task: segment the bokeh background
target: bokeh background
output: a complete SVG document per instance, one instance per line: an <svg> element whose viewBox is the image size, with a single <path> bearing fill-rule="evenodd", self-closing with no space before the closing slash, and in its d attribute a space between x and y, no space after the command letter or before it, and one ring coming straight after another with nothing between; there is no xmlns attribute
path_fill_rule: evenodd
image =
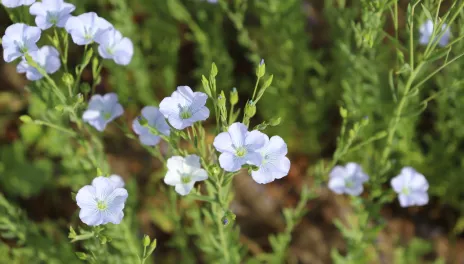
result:
<svg viewBox="0 0 464 264"><path fill-rule="evenodd" d="M232 206L241 232L239 241L248 247L251 255L270 251L268 236L285 230L282 209L297 205L302 184L309 184L317 196L306 205L308 212L295 228L289 251L289 263L331 263L331 251L336 248L343 254L348 246L334 223L334 218L344 220L355 214L348 197L335 195L326 186L326 178L315 175L314 168L329 163L335 150L342 120L339 113L339 105L349 111L349 124L368 117L369 123L358 138L365 139L385 129L394 111L395 104L388 82L389 70L399 71L395 59L397 46L387 37L395 35L394 26L389 9L377 9L365 1L320 0L316 1L290 0L221 1L214 3L198 0L80 0L71 2L77 6L76 14L92 11L107 19L135 44L135 54L130 66L122 67L109 62L105 64L101 83L96 86L97 93L117 92L126 112L118 122L129 125L144 105L156 105L179 85L188 85L197 90L201 90L201 75L208 75L213 61L219 69L217 87L227 93L235 86L240 94L239 106L243 106L252 93L255 81L255 68L261 59L265 60L267 73L275 74L273 84L260 102L252 126L280 116L281 125L268 128L267 133L281 135L288 144L292 166L288 176L265 186L257 184L247 174L239 175L233 180L235 196ZM2 197L0 204L0 263L35 263L41 254L53 256L56 261L36 263L79 263L72 253L72 246L67 238L70 223L80 224L71 192L88 183L96 174L91 164L80 158L86 155L84 150L69 143L70 139L58 131L33 124L25 124L19 120L20 115L43 116L48 106L30 93L24 76L17 74L15 63L8 64L0 60L0 190ZM430 204L419 208L400 208L396 199L386 204L381 211L385 226L373 246L381 252L382 263L464 263L464 158L464 119L463 60L458 60L426 83L413 101L418 102L442 90L425 108L400 124L393 148L393 168L388 176L393 178L402 166L412 166L425 175L430 183ZM138 237L146 233L158 240L155 256L158 263L203 263L200 250L192 237L173 235L190 221L182 216L189 207L170 194L162 181L164 170L161 163L113 125L104 132L104 149L111 172L123 176L135 197L131 198L133 221L137 223ZM382 142L373 142L346 156L339 163L354 161L362 164L368 174L374 175ZM409 33L406 23L408 1L399 1L399 45L407 46ZM70 49L70 67L80 64L83 48L72 45ZM419 26L426 18L421 8L414 15L414 35L417 44ZM2 6L0 10L0 34L12 23ZM453 37L461 35L464 15L460 14L451 28ZM82 83L92 85L94 80L90 67L83 72ZM456 1L443 1L440 13L445 13ZM464 44L457 43L450 54L457 54L464 49ZM431 64L424 72L429 72L441 65L439 61ZM424 48L415 43L414 48L418 57ZM171 203L179 205L177 213L168 210ZM435 7L436 1L423 1L425 6ZM17 223L14 231L5 223ZM411 112L417 112L418 107L411 104ZM181 218L173 223L174 214ZM211 117L206 126L213 125ZM51 121L60 118L50 115Z"/></svg>

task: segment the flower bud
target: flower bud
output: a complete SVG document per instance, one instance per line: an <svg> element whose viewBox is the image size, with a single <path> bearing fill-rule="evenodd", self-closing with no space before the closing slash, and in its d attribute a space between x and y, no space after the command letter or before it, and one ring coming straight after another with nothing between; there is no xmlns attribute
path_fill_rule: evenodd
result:
<svg viewBox="0 0 464 264"><path fill-rule="evenodd" d="M265 72L265 66L264 59L262 59L260 63L256 72L257 77L260 78L264 76Z"/></svg>
<svg viewBox="0 0 464 264"><path fill-rule="evenodd" d="M69 73L65 73L62 78L63 83L67 86L72 86L74 83L74 79L73 75Z"/></svg>
<svg viewBox="0 0 464 264"><path fill-rule="evenodd" d="M230 104L233 105L237 104L239 99L237 89L234 87L230 93Z"/></svg>
<svg viewBox="0 0 464 264"><path fill-rule="evenodd" d="M256 106L252 100L251 100L246 104L245 108L245 112L246 116L250 118L254 116L256 113Z"/></svg>
<svg viewBox="0 0 464 264"><path fill-rule="evenodd" d="M150 239L148 235L144 235L143 241L143 245L144 247L148 247L150 244Z"/></svg>

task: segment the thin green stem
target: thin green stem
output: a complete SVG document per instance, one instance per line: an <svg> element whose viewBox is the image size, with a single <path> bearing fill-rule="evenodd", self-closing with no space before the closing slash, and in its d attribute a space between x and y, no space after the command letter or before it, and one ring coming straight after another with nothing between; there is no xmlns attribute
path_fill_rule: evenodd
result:
<svg viewBox="0 0 464 264"><path fill-rule="evenodd" d="M254 102L255 98L255 97L259 83L259 82L261 78L262 77L257 77L257 81L256 81L253 94L252 99Z"/></svg>
<svg viewBox="0 0 464 264"><path fill-rule="evenodd" d="M84 61L82 64L77 67L79 67L78 70L75 82L73 89L73 91L77 91L78 85L80 84L81 76L83 72L83 71L87 65L88 64L83 64L86 62ZM84 52L83 61L84 59L85 60L86 55L88 50L88 45L85 45Z"/></svg>
<svg viewBox="0 0 464 264"><path fill-rule="evenodd" d="M64 128L54 124L50 123L46 121L40 120L35 120L34 123L38 125L41 125L49 127L60 131L68 134L72 136L73 137L77 137L77 133L72 130Z"/></svg>
<svg viewBox="0 0 464 264"><path fill-rule="evenodd" d="M464 56L464 53L462 53L457 56L444 64L437 69L421 81L412 88L415 89L421 86L427 81L431 78L436 74L442 70L447 66L463 56Z"/></svg>
<svg viewBox="0 0 464 264"><path fill-rule="evenodd" d="M383 161L386 162L391 151L391 147L396 130L401 117L402 112L404 107L405 107L407 100L407 95L409 92L411 88L412 84L416 77L419 71L425 63L422 63L418 65L418 66L411 74L405 86L402 97L395 112L395 115L390 126L388 130L388 135L385 149L384 150L382 156Z"/></svg>

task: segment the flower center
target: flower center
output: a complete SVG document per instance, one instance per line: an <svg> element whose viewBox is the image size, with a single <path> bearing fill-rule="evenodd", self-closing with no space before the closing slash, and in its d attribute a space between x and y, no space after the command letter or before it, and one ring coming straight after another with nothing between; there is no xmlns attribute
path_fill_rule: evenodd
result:
<svg viewBox="0 0 464 264"><path fill-rule="evenodd" d="M192 116L191 112L187 109L182 109L180 113L180 117L183 119L188 119L192 117Z"/></svg>
<svg viewBox="0 0 464 264"><path fill-rule="evenodd" d="M103 114L103 118L106 120L109 120L111 117L111 113L106 112L106 113Z"/></svg>
<svg viewBox="0 0 464 264"><path fill-rule="evenodd" d="M247 149L243 147L240 147L236 149L236 156L239 157L244 157L247 153Z"/></svg>
<svg viewBox="0 0 464 264"><path fill-rule="evenodd" d="M107 53L111 55L114 55L114 49L113 51L112 47L107 47L106 50Z"/></svg>
<svg viewBox="0 0 464 264"><path fill-rule="evenodd" d="M351 188L355 185L354 184L353 180L349 179L350 180L345 180L345 185L347 188Z"/></svg>
<svg viewBox="0 0 464 264"><path fill-rule="evenodd" d="M189 176L183 176L181 179L182 183L185 184L192 182L191 181L191 177Z"/></svg>
<svg viewBox="0 0 464 264"><path fill-rule="evenodd" d="M27 53L28 49L27 48L25 44L24 46L24 43L15 40L14 43L17 47L20 52L23 53Z"/></svg>
<svg viewBox="0 0 464 264"><path fill-rule="evenodd" d="M405 195L409 195L410 193L410 192L409 188L405 187L403 187L401 191L401 193Z"/></svg>
<svg viewBox="0 0 464 264"><path fill-rule="evenodd" d="M86 27L84 27L84 38L89 41L90 40L94 39L93 38L92 34L91 29L90 29Z"/></svg>
<svg viewBox="0 0 464 264"><path fill-rule="evenodd" d="M48 20L51 24L56 25L58 21L58 14L55 12L47 11L47 14Z"/></svg>
<svg viewBox="0 0 464 264"><path fill-rule="evenodd" d="M101 211L105 211L108 207L107 203L104 201L97 201L97 209Z"/></svg>

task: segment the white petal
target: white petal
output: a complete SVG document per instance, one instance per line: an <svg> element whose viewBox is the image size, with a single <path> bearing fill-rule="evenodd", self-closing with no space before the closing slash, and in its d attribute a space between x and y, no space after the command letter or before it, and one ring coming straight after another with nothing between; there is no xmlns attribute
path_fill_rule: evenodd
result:
<svg viewBox="0 0 464 264"><path fill-rule="evenodd" d="M329 189L338 194L341 194L345 192L345 183L344 178L340 177L332 177L329 181L328 185Z"/></svg>
<svg viewBox="0 0 464 264"><path fill-rule="evenodd" d="M409 195L399 194L398 197L400 204L400 206L404 208L405 207L413 206L414 204L414 202Z"/></svg>
<svg viewBox="0 0 464 264"><path fill-rule="evenodd" d="M345 192L350 195L355 196L359 196L363 191L363 185L360 183L356 183L358 184L353 184L355 185L349 188L345 188Z"/></svg>
<svg viewBox="0 0 464 264"><path fill-rule="evenodd" d="M88 185L81 188L76 195L76 200L77 204L80 208L95 209L97 204L96 201L96 191L94 187L90 185Z"/></svg>
<svg viewBox="0 0 464 264"><path fill-rule="evenodd" d="M159 108L160 112L164 115L165 118L168 118L170 116L179 116L179 112L178 103L177 101L170 97L165 97L160 103Z"/></svg>
<svg viewBox="0 0 464 264"><path fill-rule="evenodd" d="M429 200L429 196L428 196L427 192L423 192L420 191L416 192L412 192L410 196L413 201L414 201L414 205L418 206L422 206L427 204Z"/></svg>
<svg viewBox="0 0 464 264"><path fill-rule="evenodd" d="M103 221L101 212L95 209L96 210L93 210L85 208L86 209L81 209L79 213L79 218L80 216L81 221L90 226L96 226L102 224Z"/></svg>
<svg viewBox="0 0 464 264"><path fill-rule="evenodd" d="M158 136L154 135L150 133L146 133L139 136L139 141L140 139L141 144L148 146L156 146L161 140L162 139Z"/></svg>
<svg viewBox="0 0 464 264"><path fill-rule="evenodd" d="M208 175L206 171L203 169L196 169L192 174L192 180L196 182L199 181L203 181L208 179Z"/></svg>
<svg viewBox="0 0 464 264"><path fill-rule="evenodd" d="M274 172L274 176L277 180L278 179L282 178L288 175L290 168L291 164L290 160L286 157L282 157L274 163L276 167L277 170Z"/></svg>
<svg viewBox="0 0 464 264"><path fill-rule="evenodd" d="M33 4L32 4L29 9L29 13L32 15L39 16L46 16L46 10L42 2L37 2Z"/></svg>
<svg viewBox="0 0 464 264"><path fill-rule="evenodd" d="M106 201L108 204L108 208L107 210L112 212L113 213L117 213L122 211L125 205L125 203L128 197L128 193L126 189L122 188L116 188L107 196Z"/></svg>
<svg viewBox="0 0 464 264"><path fill-rule="evenodd" d="M140 136L141 135L150 134L150 132L148 128L144 126L141 125L137 117L133 120L132 127L133 129L136 134Z"/></svg>
<svg viewBox="0 0 464 264"><path fill-rule="evenodd" d="M411 179L411 181L409 184L409 186L412 190L417 191L425 192L428 190L429 186L429 185L424 175L421 174L417 172L415 172Z"/></svg>
<svg viewBox="0 0 464 264"><path fill-rule="evenodd" d="M260 153L256 152L248 152L245 157L246 163L248 164L257 166L261 166L261 165L263 158Z"/></svg>
<svg viewBox="0 0 464 264"><path fill-rule="evenodd" d="M264 147L264 146L268 140L268 136L261 132L257 130L254 130L250 132L246 132L245 144L247 147L247 149L254 150L258 150Z"/></svg>
<svg viewBox="0 0 464 264"><path fill-rule="evenodd" d="M178 184L175 186L175 190L178 194L183 195L187 195L192 189L194 185L194 182L189 182L191 183L183 184Z"/></svg>
<svg viewBox="0 0 464 264"><path fill-rule="evenodd" d="M193 95L193 96L190 108L191 109L193 113L195 113L204 107L206 103L208 97L205 93L199 92L195 92Z"/></svg>
<svg viewBox="0 0 464 264"><path fill-rule="evenodd" d="M213 144L217 151L221 152L225 152L234 153L235 151L233 147L232 146L232 141L229 133L227 132L222 132L215 137Z"/></svg>
<svg viewBox="0 0 464 264"><path fill-rule="evenodd" d="M232 142L232 143L235 147L236 148L243 146L244 146L245 142L245 137L247 133L247 128L244 124L236 122L229 126L228 131L230 135Z"/></svg>
<svg viewBox="0 0 464 264"><path fill-rule="evenodd" d="M246 162L244 159L240 159L238 158L234 155L230 153L224 152L219 157L219 161L221 168L223 168L225 171L232 172L238 171L241 167Z"/></svg>
<svg viewBox="0 0 464 264"><path fill-rule="evenodd" d="M124 216L124 214L122 210L120 211L106 211L105 215L104 213L105 222L107 223L120 224Z"/></svg>
<svg viewBox="0 0 464 264"><path fill-rule="evenodd" d="M198 110L194 112L193 113L191 118L193 122L202 121L206 120L209 116L210 115L210 111L205 105Z"/></svg>
<svg viewBox="0 0 464 264"><path fill-rule="evenodd" d="M101 113L99 111L91 110L87 110L83 113L83 117L82 117L84 121L92 120L96 118L100 117Z"/></svg>
<svg viewBox="0 0 464 264"><path fill-rule="evenodd" d="M252 171L252 173L251 175L254 181L260 184L266 184L271 182L274 181L274 177L273 177L271 172L269 171L269 167L267 166L262 166L256 171Z"/></svg>
<svg viewBox="0 0 464 264"><path fill-rule="evenodd" d="M109 178L113 183L115 188L123 188L125 185L123 178L121 176L113 174Z"/></svg>
<svg viewBox="0 0 464 264"><path fill-rule="evenodd" d="M167 160L167 166L168 170L177 171L183 172L183 165L184 161L183 157L179 156L173 156Z"/></svg>
<svg viewBox="0 0 464 264"><path fill-rule="evenodd" d="M190 166L196 168L200 168L201 166L200 161L200 157L196 155L192 154L194 155L189 155L184 158L184 163L185 165Z"/></svg>
<svg viewBox="0 0 464 264"><path fill-rule="evenodd" d="M401 193L402 189L406 186L404 184L402 175L395 176L397 177L392 178L390 183L393 189L396 193Z"/></svg>
<svg viewBox="0 0 464 264"><path fill-rule="evenodd" d="M112 185L111 180L105 177L100 176L100 177L95 178L92 182L92 186L94 186L96 191L96 197L100 200L105 200L112 194L115 189L113 183Z"/></svg>
<svg viewBox="0 0 464 264"><path fill-rule="evenodd" d="M172 116L172 115L168 117L168 119L169 123L175 128L179 130L182 130L194 124L193 123L193 122L189 120L184 120L182 119L178 116Z"/></svg>
<svg viewBox="0 0 464 264"><path fill-rule="evenodd" d="M169 170L168 170L164 178L164 182L168 185L174 186L175 185L180 184L182 183L180 175L175 171Z"/></svg>
<svg viewBox="0 0 464 264"><path fill-rule="evenodd" d="M266 149L266 153L270 154L274 156L283 156L287 155L288 150L287 149L287 145L281 137L277 136L274 136L269 139L271 140L266 140L266 143L264 149ZM268 138L266 134L265 136L267 138Z"/></svg>

